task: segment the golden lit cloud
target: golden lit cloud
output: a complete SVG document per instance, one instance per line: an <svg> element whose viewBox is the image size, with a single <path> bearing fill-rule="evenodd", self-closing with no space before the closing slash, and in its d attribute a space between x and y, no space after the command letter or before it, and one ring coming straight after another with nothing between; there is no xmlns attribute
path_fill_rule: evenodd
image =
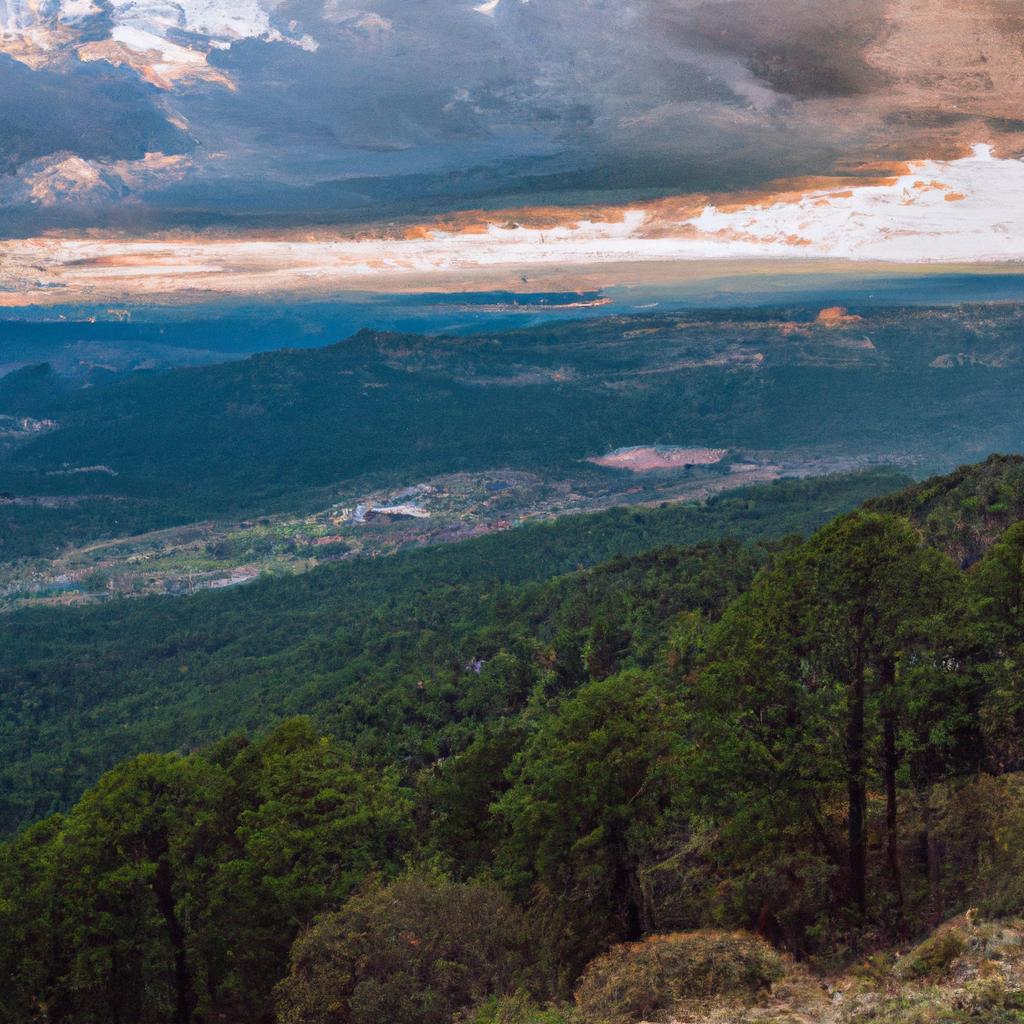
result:
<svg viewBox="0 0 1024 1024"><path fill-rule="evenodd" d="M462 213L442 221L340 235L291 233L275 237L170 236L148 240L102 237L46 237L1 241L3 303L133 300L172 301L205 296L249 296L261 294L325 295L340 289L400 290L435 281L439 287L491 286L555 275L568 280L590 278L604 267L616 279L624 268L722 261L781 261L836 260L878 263L998 263L1024 260L1024 162L996 157L987 145L977 145L970 154L952 161L918 161L869 182L802 181L765 194L713 199L688 195L637 205L578 209L545 207L513 211ZM71 159L55 166L36 188L90 187L92 169ZM152 156L136 165L111 166L126 180L133 174L180 174L181 159Z"/></svg>

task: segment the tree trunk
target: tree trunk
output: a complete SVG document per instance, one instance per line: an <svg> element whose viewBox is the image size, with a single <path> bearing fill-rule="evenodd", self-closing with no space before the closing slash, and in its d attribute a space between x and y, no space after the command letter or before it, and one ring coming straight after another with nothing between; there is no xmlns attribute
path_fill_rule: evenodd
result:
<svg viewBox="0 0 1024 1024"><path fill-rule="evenodd" d="M922 801L925 838L925 846L931 910L931 924L936 927L945 917L944 900L941 883L941 857L938 842L934 834L932 818L931 797L930 791L926 790Z"/></svg>
<svg viewBox="0 0 1024 1024"><path fill-rule="evenodd" d="M637 858L628 852L625 841L620 839L615 844L615 868L612 881L612 897L616 912L620 922L620 936L623 941L636 941L644 934L647 915L643 888L641 883Z"/></svg>
<svg viewBox="0 0 1024 1024"><path fill-rule="evenodd" d="M177 915L173 892L173 878L168 857L169 843L165 834L154 834L147 837L147 853L157 863L152 885L159 912L165 923L170 943L174 953L175 1008L172 1019L173 1024L192 1024L197 1001L192 976L188 962L185 941L185 931Z"/></svg>
<svg viewBox="0 0 1024 1024"><path fill-rule="evenodd" d="M895 662L890 656L882 660L879 671L879 682L882 689L883 707L883 730L884 762L883 769L886 798L886 839L887 861L890 880L890 890L894 905L895 928L902 935L904 896L899 852L897 775L899 763L896 732L896 715L894 698L895 676Z"/></svg>
<svg viewBox="0 0 1024 1024"><path fill-rule="evenodd" d="M848 806L848 841L850 901L862 922L866 912L866 842L865 833L866 799L864 768L865 708L865 675L864 640L862 636L857 640L848 696L848 717L846 735Z"/></svg>
<svg viewBox="0 0 1024 1024"><path fill-rule="evenodd" d="M173 1020L175 1024L190 1024L196 1003L191 976L186 955L184 930L176 915L172 892L170 864L165 857L159 861L153 884L160 912L165 921L172 946L174 950L174 970L176 997L176 1004Z"/></svg>
<svg viewBox="0 0 1024 1024"><path fill-rule="evenodd" d="M111 967L109 988L111 995L109 1007L111 1018L111 1024L122 1024L121 1004L123 1000L123 992L119 984L120 960L116 946L111 951ZM44 1020L49 1021L49 1014L44 1011Z"/></svg>

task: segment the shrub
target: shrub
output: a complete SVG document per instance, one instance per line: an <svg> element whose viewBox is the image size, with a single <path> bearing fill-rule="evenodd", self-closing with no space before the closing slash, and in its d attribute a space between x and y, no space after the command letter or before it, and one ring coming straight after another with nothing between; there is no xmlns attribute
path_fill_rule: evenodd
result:
<svg viewBox="0 0 1024 1024"><path fill-rule="evenodd" d="M465 1024L579 1024L573 1010L568 1007L557 1007L541 1008L525 993L519 992L511 996L496 997L477 1007L475 1011L466 1017Z"/></svg>
<svg viewBox="0 0 1024 1024"><path fill-rule="evenodd" d="M967 938L962 928L956 923L950 923L937 931L911 950L897 965L895 972L901 979L909 979L929 977L944 973L964 951L967 945Z"/></svg>
<svg viewBox="0 0 1024 1024"><path fill-rule="evenodd" d="M750 934L712 931L699 931L653 936L642 942L617 945L591 962L584 971L576 991L577 1006L589 1024L627 1024L670 1011L683 1001L725 994L749 996L768 987L785 973L785 958L764 941Z"/></svg>
<svg viewBox="0 0 1024 1024"><path fill-rule="evenodd" d="M491 997L514 992L525 970L524 935L521 918L498 888L481 883L457 884L435 873L412 873L387 886L369 888L350 899L341 910L321 917L293 944L289 974L276 988L278 1021L286 1024L449 1024L455 1014Z"/></svg>

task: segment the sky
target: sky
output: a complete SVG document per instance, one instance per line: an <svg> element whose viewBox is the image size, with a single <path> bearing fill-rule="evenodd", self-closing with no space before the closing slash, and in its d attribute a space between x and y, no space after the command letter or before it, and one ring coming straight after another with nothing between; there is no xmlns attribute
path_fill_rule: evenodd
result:
<svg viewBox="0 0 1024 1024"><path fill-rule="evenodd" d="M500 265L509 280L541 268L701 259L832 259L980 263L1024 257L1024 64L1024 5L1012 0L338 0L0 0L0 304L17 305L48 290L104 297L118 288L153 295L315 288L434 275L465 278Z"/></svg>

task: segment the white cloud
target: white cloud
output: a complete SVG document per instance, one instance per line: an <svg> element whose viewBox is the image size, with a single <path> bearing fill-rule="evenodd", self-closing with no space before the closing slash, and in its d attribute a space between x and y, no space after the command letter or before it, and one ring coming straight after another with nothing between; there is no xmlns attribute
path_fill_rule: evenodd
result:
<svg viewBox="0 0 1024 1024"><path fill-rule="evenodd" d="M135 192L181 180L191 167L191 161L183 156L149 153L139 160L100 161L84 159L74 154L64 152L30 162L23 167L19 177L7 179L4 189L0 193L0 201L10 204L18 203L49 208L63 206L101 206L116 201L123 201Z"/></svg>
<svg viewBox="0 0 1024 1024"><path fill-rule="evenodd" d="M94 0L0 0L0 50L34 67L57 61L69 49L85 60L104 60L116 65L127 64L160 88L172 88L176 82L195 78L231 84L225 75L208 65L207 56L213 50L229 48L235 42L249 39L287 43L313 53L320 44L312 37L288 26L284 33L271 18L278 0L105 0L104 8L110 17L109 34L97 37L95 30L99 22L89 20L103 11ZM78 32L91 24L92 32Z"/></svg>
<svg viewBox="0 0 1024 1024"><path fill-rule="evenodd" d="M586 216L542 210L522 225L510 221L509 210L482 221L465 220L448 227L426 225L400 239L385 234L313 239L212 237L131 240L97 237L16 239L0 242L0 255L14 278L41 281L64 295L92 299L186 295L200 288L223 294L325 292L344 287L394 288L403 280L473 280L477 287L529 273L584 274L601 267L680 263L720 260L767 261L818 259L904 263L1024 262L1024 162L994 157L986 145L978 145L970 156L952 161L919 161L884 183L808 191L730 208L708 205L694 211L695 196L625 208L607 208ZM129 181L130 166L93 164L67 157L36 170L27 183L41 204L81 190L90 194ZM183 168L171 157L148 157L153 175L180 173ZM9 294L7 302L40 301L34 286L22 294Z"/></svg>
<svg viewBox="0 0 1024 1024"><path fill-rule="evenodd" d="M1024 161L995 158L989 145L977 144L970 156L955 161L916 161L889 183L810 192L797 199L724 210L711 205L685 224L694 230L702 256L805 256L913 262L1024 260Z"/></svg>

